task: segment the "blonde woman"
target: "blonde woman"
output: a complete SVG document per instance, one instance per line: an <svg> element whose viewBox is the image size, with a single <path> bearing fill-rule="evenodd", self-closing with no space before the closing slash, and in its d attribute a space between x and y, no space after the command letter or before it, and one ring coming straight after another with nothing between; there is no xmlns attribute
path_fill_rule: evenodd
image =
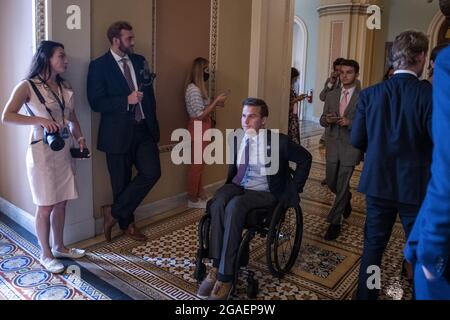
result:
<svg viewBox="0 0 450 320"><path fill-rule="evenodd" d="M185 100L187 111L189 116L188 129L191 135L192 155L192 160L195 160L194 153L194 146L197 139L202 140L203 134L212 127L212 122L211 115L218 106L222 106L227 98L227 94L221 94L211 102L210 101L207 85L209 78L209 60L199 57L194 60L191 68L188 74L185 85ZM193 208L206 208L206 204L207 196L203 188L202 181L202 176L204 167L203 158L203 151L207 145L207 142L202 142L202 148L200 157L202 160L202 164L195 164L193 161L188 170L188 207ZM196 136L194 130L196 124L201 126L201 137L199 132Z"/></svg>
<svg viewBox="0 0 450 320"><path fill-rule="evenodd" d="M85 250L65 247L63 237L65 218L66 201L78 198L73 161L70 151L70 140L73 136L78 142L81 151L87 148L86 142L82 135L81 129L74 109L73 92L68 83L61 78L60 74L66 71L68 64L67 57L62 44L51 41L43 41L38 48L33 60L30 72L26 80L21 82L15 89L5 108L2 119L3 123L18 125L27 125L31 127L31 135L26 160L28 177L34 202L37 206L35 221L37 237L41 247L41 256L40 261L46 270L52 273L60 273L64 271L64 265L56 259L63 258L77 259L85 255ZM20 109L25 105L29 116L19 114ZM53 248L49 244L50 229L53 235Z"/></svg>

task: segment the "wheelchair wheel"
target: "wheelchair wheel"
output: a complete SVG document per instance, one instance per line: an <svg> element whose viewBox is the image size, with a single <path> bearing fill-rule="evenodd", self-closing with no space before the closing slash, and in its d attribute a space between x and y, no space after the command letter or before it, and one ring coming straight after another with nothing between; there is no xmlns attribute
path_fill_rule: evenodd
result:
<svg viewBox="0 0 450 320"><path fill-rule="evenodd" d="M202 261L197 259L196 264L196 266L194 272L194 279L196 279L199 283L202 282L206 275L206 266Z"/></svg>
<svg viewBox="0 0 450 320"><path fill-rule="evenodd" d="M266 246L266 257L269 270L273 276L281 278L292 268L298 256L301 245L303 230L303 219L302 212L300 207L290 207L286 208L279 205L276 209L271 221L268 234Z"/></svg>
<svg viewBox="0 0 450 320"><path fill-rule="evenodd" d="M199 248L206 250L210 249L209 248L210 225L211 219L209 215L204 215L201 219L198 226L198 230Z"/></svg>
<svg viewBox="0 0 450 320"><path fill-rule="evenodd" d="M258 280L254 278L254 274L250 274L247 280L247 297L250 299L256 299L259 291L259 284Z"/></svg>
<svg viewBox="0 0 450 320"><path fill-rule="evenodd" d="M209 246L209 234L210 222L211 220L209 215L204 215L200 221L198 227L198 240L199 244L197 252L196 262L196 266L194 272L194 279L200 282L205 278L206 274L206 266L203 261L204 258L207 258L208 254Z"/></svg>

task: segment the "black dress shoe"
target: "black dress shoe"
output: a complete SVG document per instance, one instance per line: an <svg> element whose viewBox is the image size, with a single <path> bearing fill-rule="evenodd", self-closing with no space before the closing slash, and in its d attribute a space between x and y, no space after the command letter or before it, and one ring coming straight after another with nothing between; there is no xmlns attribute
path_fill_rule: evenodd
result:
<svg viewBox="0 0 450 320"><path fill-rule="evenodd" d="M338 238L340 234L341 230L341 225L333 225L332 223L328 229L324 237L325 240L328 241L332 241Z"/></svg>
<svg viewBox="0 0 450 320"><path fill-rule="evenodd" d="M350 216L352 212L352 207L350 201L349 201L347 205L343 214L343 217L344 219L348 219Z"/></svg>
<svg viewBox="0 0 450 320"><path fill-rule="evenodd" d="M343 214L343 218L346 219L348 219L350 216L352 212L352 208L351 203L352 195L350 192L350 197L347 204Z"/></svg>

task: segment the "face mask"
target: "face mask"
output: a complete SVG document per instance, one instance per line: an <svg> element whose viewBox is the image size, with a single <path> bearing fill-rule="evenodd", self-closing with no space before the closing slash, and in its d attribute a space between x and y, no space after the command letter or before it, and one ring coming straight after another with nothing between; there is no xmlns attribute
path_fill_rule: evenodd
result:
<svg viewBox="0 0 450 320"><path fill-rule="evenodd" d="M210 76L210 74L205 72L204 75L204 80L205 82L209 80Z"/></svg>

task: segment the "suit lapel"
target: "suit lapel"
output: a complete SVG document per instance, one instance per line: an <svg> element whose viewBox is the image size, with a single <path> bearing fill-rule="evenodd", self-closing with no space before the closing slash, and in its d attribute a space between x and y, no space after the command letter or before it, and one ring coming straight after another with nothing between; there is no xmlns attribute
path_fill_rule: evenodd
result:
<svg viewBox="0 0 450 320"><path fill-rule="evenodd" d="M355 108L357 103L360 90L357 89L359 88L355 88L355 90L349 103L344 113L344 116L347 116L351 110L352 112L354 108Z"/></svg>
<svg viewBox="0 0 450 320"><path fill-rule="evenodd" d="M331 113L335 113L339 114L340 110L339 110L341 98L341 90L335 90L331 93L335 95L334 98L334 99L336 102L336 104L333 103L331 106L331 110L330 111Z"/></svg>
<svg viewBox="0 0 450 320"><path fill-rule="evenodd" d="M116 79L120 82L122 86L128 89L128 93L130 90L128 84L117 62L111 52L109 50L108 55L109 60L112 69L111 69Z"/></svg>

